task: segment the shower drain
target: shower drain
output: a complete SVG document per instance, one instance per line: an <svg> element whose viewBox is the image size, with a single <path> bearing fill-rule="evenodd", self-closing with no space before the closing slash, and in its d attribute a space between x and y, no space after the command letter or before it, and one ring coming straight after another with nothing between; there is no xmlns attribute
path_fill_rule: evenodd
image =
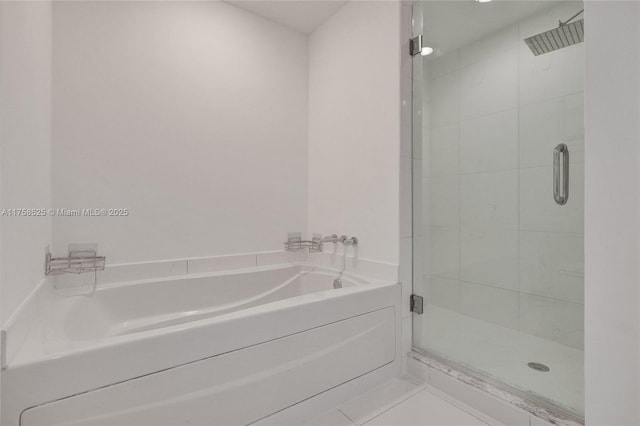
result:
<svg viewBox="0 0 640 426"><path fill-rule="evenodd" d="M541 363L534 362L530 362L526 365L530 368L537 371L542 372L546 372L550 371L550 368L547 366Z"/></svg>

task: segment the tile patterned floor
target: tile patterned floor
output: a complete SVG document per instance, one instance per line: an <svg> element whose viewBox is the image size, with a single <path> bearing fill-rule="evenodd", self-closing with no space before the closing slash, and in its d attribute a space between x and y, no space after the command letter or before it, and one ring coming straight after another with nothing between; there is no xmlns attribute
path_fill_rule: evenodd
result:
<svg viewBox="0 0 640 426"><path fill-rule="evenodd" d="M412 377L407 377L400 379L394 379L379 386L345 403L339 407L316 418L307 423L308 426L459 426L503 426L502 424L472 409L429 386L421 383Z"/></svg>

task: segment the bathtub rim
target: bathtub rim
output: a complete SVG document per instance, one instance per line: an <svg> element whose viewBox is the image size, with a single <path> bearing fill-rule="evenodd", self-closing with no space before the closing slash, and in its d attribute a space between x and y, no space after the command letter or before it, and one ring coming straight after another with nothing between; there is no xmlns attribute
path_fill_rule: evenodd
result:
<svg viewBox="0 0 640 426"><path fill-rule="evenodd" d="M97 288L95 293L85 296L67 296L53 292L48 296L51 304L46 311L40 314L40 327L46 318L48 324L57 323L49 330L54 336L58 336L60 341L76 342L83 346L93 346L124 335L137 335L153 330L165 330L178 325L187 325L199 321L270 304L285 299L292 299L310 294L333 292L338 290L330 286L334 277L343 277L344 288L366 285L364 280L317 268L309 268L293 265L289 267L274 267L257 270L239 270L216 274L183 275L161 280L150 279L110 284ZM239 281L246 277L250 280L263 281L262 271L286 272L286 277L270 278L267 286L254 295L223 304L213 304L196 309L171 311L166 312L167 324L142 330L132 329L123 333L93 336L85 338L73 338L66 330L67 321L74 322L73 314L78 306L85 303L84 297L91 303L90 298L101 296L102 291L108 299L110 291L116 291L116 297L127 297L127 289L145 285L149 287L142 290L153 292L155 285L166 283L171 287L170 292L177 290L180 295L181 288L190 286L190 282L198 286L210 287L214 289L218 286L229 288L237 283L209 281L210 278L223 277L239 277ZM294 285L297 280L308 275L321 275L328 285L326 289L319 290L247 306L247 305ZM112 327L107 326L107 331L121 328L122 321L144 322L145 315L141 317L121 318L116 320ZM150 316L157 318L162 324L162 313ZM121 296L117 294L120 288L126 293ZM184 291L193 295L193 290L187 289ZM98 301L97 310L103 305ZM171 325L172 320L179 320L175 324ZM204 283L197 282L204 279Z"/></svg>
<svg viewBox="0 0 640 426"><path fill-rule="evenodd" d="M100 283L96 284L96 291L131 286L164 282L223 276L250 274L274 270L289 269L298 269L298 272L304 271L309 272L319 272L325 274L340 274L339 270L329 267L314 265L307 263L299 262L297 263L267 265L198 273L189 273L159 277L128 280L123 281ZM376 281L382 284L382 281L375 280L365 276L354 274L350 272L342 272L341 276L349 279L359 284L369 284L369 281ZM75 297L75 295L65 295L60 292L55 295L62 297ZM47 291L55 291L51 287Z"/></svg>
<svg viewBox="0 0 640 426"><path fill-rule="evenodd" d="M43 325L47 319L39 308L25 340L10 363L4 369L8 369L38 363L49 360L96 351L105 348L117 347L137 341L144 341L175 333L180 333L192 328L197 329L220 323L229 322L246 316L250 317L320 300L328 300L343 295L362 292L368 289L393 285L397 283L372 280L365 277L343 272L342 276L355 282L353 286L310 293L230 312L220 315L135 333L79 342L59 338L56 342L66 342L68 347L58 350L48 351L37 334L43 331ZM283 269L302 269L307 268L311 271L337 275L340 271L329 267L304 264L280 264L196 274L173 275L168 277L152 278L111 283L106 283L95 291L137 285L221 276L236 275ZM39 298L45 298L87 297L85 296L65 296L56 293L52 286L45 286L40 291ZM37 304L47 303L41 300Z"/></svg>

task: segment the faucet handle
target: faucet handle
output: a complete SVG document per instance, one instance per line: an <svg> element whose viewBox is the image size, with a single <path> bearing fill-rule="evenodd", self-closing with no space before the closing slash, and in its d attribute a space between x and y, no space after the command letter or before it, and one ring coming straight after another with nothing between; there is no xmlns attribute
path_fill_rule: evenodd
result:
<svg viewBox="0 0 640 426"><path fill-rule="evenodd" d="M344 240L342 241L344 245L348 245L357 246L359 241L357 237L346 238L346 236L342 236L344 237Z"/></svg>

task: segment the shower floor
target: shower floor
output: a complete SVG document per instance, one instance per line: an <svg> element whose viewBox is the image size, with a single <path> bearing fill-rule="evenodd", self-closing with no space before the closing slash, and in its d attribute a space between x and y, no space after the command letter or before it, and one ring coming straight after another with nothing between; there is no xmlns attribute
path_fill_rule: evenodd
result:
<svg viewBox="0 0 640 426"><path fill-rule="evenodd" d="M427 344L426 350L510 386L533 394L580 416L584 414L584 385L583 381L584 361L583 351L544 339L473 318L462 314L433 305L428 305L419 321L414 324L415 342L422 342ZM530 361L544 364L551 369L547 372L535 371L527 366Z"/></svg>

